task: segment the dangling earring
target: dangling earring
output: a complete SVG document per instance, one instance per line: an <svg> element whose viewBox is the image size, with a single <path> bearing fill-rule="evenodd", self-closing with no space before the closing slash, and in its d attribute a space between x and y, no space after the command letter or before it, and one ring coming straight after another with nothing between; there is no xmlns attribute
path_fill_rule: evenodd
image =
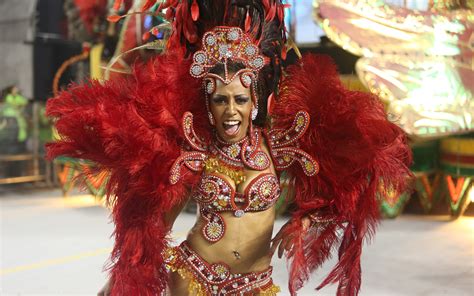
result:
<svg viewBox="0 0 474 296"><path fill-rule="evenodd" d="M258 114L258 107L252 107L251 113L251 117L252 121L256 119Z"/></svg>
<svg viewBox="0 0 474 296"><path fill-rule="evenodd" d="M209 105L210 96L214 93L216 85L214 80L212 79L205 79L204 82L205 93L206 101L206 107L207 109L209 122L211 126L215 126L215 120L210 110L210 103Z"/></svg>
<svg viewBox="0 0 474 296"><path fill-rule="evenodd" d="M208 112L208 114L209 122L211 126L215 126L215 121L213 116L211 112Z"/></svg>

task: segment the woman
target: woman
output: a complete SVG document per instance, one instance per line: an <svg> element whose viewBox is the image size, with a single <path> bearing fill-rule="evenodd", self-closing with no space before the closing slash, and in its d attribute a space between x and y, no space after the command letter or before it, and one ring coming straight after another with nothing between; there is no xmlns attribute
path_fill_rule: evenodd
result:
<svg viewBox="0 0 474 296"><path fill-rule="evenodd" d="M49 102L48 113L58 119L56 126L64 137L62 141L49 145L50 156L61 155L90 159L111 174L108 190L116 229L110 292L114 295L154 295L169 292L173 295L257 295L275 295L279 289L271 281L271 255L277 248L280 258L285 250L290 262L290 292L295 294L312 272L330 256L331 250L339 244L339 262L321 286L339 281L338 295L356 295L360 286L360 252L364 237L373 233L378 216L377 195L387 190L400 191L405 185L410 157L404 137L399 128L386 120L383 108L374 96L346 91L338 81L335 67L326 58L306 57L299 64L288 68L286 76L279 81L280 55L270 55L266 44L273 44L273 50L281 48L277 42L266 42L279 19L283 7L279 1L266 1L261 7L266 14L273 11L259 34L234 26L210 28L202 37L202 43L190 58L178 47L144 65L136 67L132 79L76 86ZM183 244L171 249L166 239L176 216L190 196L200 205L196 223ZM280 178L294 188L294 202L297 207L290 220L272 241L271 237L275 215L274 204L280 193ZM190 2L178 2L172 11L181 16L194 11ZM267 114L272 116L259 128L255 124ZM191 39L189 32L180 33L178 25L176 35Z"/></svg>

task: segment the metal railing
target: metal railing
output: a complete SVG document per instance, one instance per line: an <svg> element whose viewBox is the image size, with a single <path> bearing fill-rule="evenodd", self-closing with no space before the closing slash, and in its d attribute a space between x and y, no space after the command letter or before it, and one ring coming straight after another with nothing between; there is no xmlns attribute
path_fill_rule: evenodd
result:
<svg viewBox="0 0 474 296"><path fill-rule="evenodd" d="M44 142L49 139L41 139L40 134L40 128L48 134L48 129L51 129L51 125L45 120L44 111L44 103L34 102L28 105L14 116L9 115L5 116L3 111L6 105L0 104L0 185L30 182L36 182L43 181L49 186L53 185L53 170L51 162L45 160ZM27 133L27 138L19 140L19 134L21 128ZM18 123L22 120L22 124Z"/></svg>

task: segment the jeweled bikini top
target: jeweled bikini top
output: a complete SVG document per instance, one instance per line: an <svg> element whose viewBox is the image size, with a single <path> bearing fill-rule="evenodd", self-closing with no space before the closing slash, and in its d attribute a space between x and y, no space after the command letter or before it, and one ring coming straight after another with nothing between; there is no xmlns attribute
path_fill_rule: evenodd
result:
<svg viewBox="0 0 474 296"><path fill-rule="evenodd" d="M241 217L245 212L256 211L262 211L267 209L274 205L280 194L280 185L277 176L271 173L264 173L251 180L246 187L244 193L237 192L230 183L220 176L216 174L204 174L201 178L199 186L194 190L193 197L200 206L214 212L233 211L236 217Z"/></svg>
<svg viewBox="0 0 474 296"><path fill-rule="evenodd" d="M207 221L203 227L202 232L204 236L208 241L213 242L220 240L225 232L225 224L220 212L232 211L236 218L242 217L246 212L267 210L273 206L277 200L280 194L280 186L278 178L273 173L264 173L251 180L251 181L246 187L244 193L240 193L235 190L230 183L223 178L216 174L203 174L201 178L200 183L193 193L193 198L199 205L201 216Z"/></svg>

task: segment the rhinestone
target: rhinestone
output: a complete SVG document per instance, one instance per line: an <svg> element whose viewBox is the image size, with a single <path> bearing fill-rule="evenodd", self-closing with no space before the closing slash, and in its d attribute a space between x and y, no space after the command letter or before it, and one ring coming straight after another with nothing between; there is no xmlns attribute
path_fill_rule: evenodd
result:
<svg viewBox="0 0 474 296"><path fill-rule="evenodd" d="M290 136L288 135L287 134L285 138L287 139L285 140L290 140Z"/></svg>
<svg viewBox="0 0 474 296"><path fill-rule="evenodd" d="M209 275L208 278L209 280L213 280L213 275Z"/></svg>
<svg viewBox="0 0 474 296"><path fill-rule="evenodd" d="M212 82L208 82L206 86L206 90L207 94L212 94L214 91L214 83Z"/></svg>
<svg viewBox="0 0 474 296"><path fill-rule="evenodd" d="M246 55L250 56L255 55L257 51L255 47L255 46L250 45L246 47L245 50Z"/></svg>
<svg viewBox="0 0 474 296"><path fill-rule="evenodd" d="M260 57L255 58L252 62L252 63L255 68L259 68L263 66L263 62L264 63L262 58Z"/></svg>
<svg viewBox="0 0 474 296"><path fill-rule="evenodd" d="M245 283L249 283L249 279L247 277L245 278L244 279Z"/></svg>
<svg viewBox="0 0 474 296"><path fill-rule="evenodd" d="M211 46L215 44L216 42L216 40L214 36L213 35L209 35L206 39L206 44L210 45Z"/></svg>
<svg viewBox="0 0 474 296"><path fill-rule="evenodd" d="M214 285L212 288L214 289L212 290L217 290L218 288L219 287Z"/></svg>
<svg viewBox="0 0 474 296"><path fill-rule="evenodd" d="M232 286L233 288L237 288L238 286L238 284L237 283L233 283Z"/></svg>
<svg viewBox="0 0 474 296"><path fill-rule="evenodd" d="M229 51L229 46L226 44L220 44L219 47L219 54L222 56L227 56Z"/></svg>
<svg viewBox="0 0 474 296"><path fill-rule="evenodd" d="M237 29L233 29L229 31L227 35L228 40L234 41L238 39L239 37L239 30Z"/></svg>
<svg viewBox="0 0 474 296"><path fill-rule="evenodd" d="M242 217L245 213L243 210L239 209L240 210L236 210L234 213L234 216L238 218Z"/></svg>
<svg viewBox="0 0 474 296"><path fill-rule="evenodd" d="M246 75L242 77L242 80L246 86L250 85L252 81L251 77L248 75Z"/></svg>
<svg viewBox="0 0 474 296"><path fill-rule="evenodd" d="M207 59L205 54L201 52L199 53L197 53L194 57L195 62L199 64L201 64L205 63Z"/></svg>
<svg viewBox="0 0 474 296"><path fill-rule="evenodd" d="M193 65L191 68L191 73L196 76L197 76L201 75L204 71L203 67L199 65Z"/></svg>

